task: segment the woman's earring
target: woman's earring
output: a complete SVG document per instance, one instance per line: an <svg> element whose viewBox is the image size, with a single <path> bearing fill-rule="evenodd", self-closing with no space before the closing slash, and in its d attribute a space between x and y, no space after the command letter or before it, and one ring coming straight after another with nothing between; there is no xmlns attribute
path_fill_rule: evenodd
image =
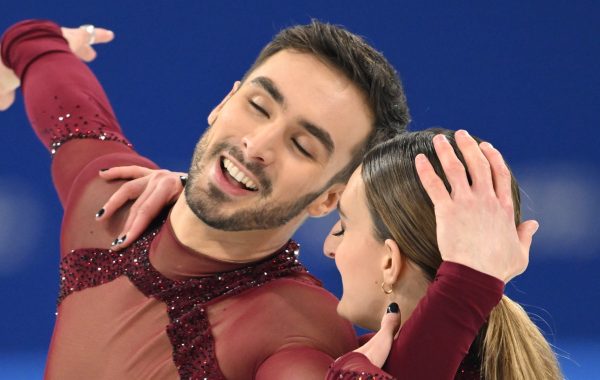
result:
<svg viewBox="0 0 600 380"><path fill-rule="evenodd" d="M390 287L389 289L385 289L385 282L382 282L381 287L381 288L385 294L390 294L394 291L393 290L391 286Z"/></svg>

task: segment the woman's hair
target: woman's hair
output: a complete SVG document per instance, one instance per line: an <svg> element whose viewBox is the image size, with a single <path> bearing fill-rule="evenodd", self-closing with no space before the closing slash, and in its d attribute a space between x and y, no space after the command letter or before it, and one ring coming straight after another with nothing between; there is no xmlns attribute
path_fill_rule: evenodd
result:
<svg viewBox="0 0 600 380"><path fill-rule="evenodd" d="M374 236L381 241L390 238L397 242L403 255L419 266L431 282L442 262L437 243L435 214L433 205L418 177L414 162L417 154L424 153L450 192L450 186L434 149L432 139L436 134L444 134L449 140L461 162L466 164L454 140L454 132L442 129L430 129L425 131L404 133L375 147L367 153L363 161L362 176L365 186L366 197L374 226ZM521 306L504 295L500 303L493 309L486 326L482 328L476 341L481 343L478 349L481 360L482 379L490 380L527 379L541 378L546 379L563 379L556 358L549 344ZM517 183L511 174L515 224L520 223L520 197Z"/></svg>

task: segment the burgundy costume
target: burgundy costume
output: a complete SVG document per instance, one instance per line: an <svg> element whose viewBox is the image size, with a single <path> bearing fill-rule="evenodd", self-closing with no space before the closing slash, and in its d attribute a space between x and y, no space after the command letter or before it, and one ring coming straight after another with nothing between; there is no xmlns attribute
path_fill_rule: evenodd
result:
<svg viewBox="0 0 600 380"><path fill-rule="evenodd" d="M443 263L435 280L396 340L384 372L373 366L362 354L348 353L359 345L351 325L336 314L337 300L297 261L299 246L292 241L270 256L258 262L239 264L218 261L182 245L174 235L167 211L129 248L119 252L111 251L107 245L120 231L124 216L123 212L103 223L95 222L94 214L121 183L105 183L96 175L101 168L123 165L140 165L156 169L155 164L136 153L124 137L104 91L88 67L71 53L56 24L44 21L26 21L13 26L2 38L2 57L6 66L13 69L20 78L28 116L37 135L53 154L52 172L54 183L65 210L61 238L60 290L57 319L47 362L46 377L52 379L356 379L417 379L478 378L478 361L463 360L481 326L502 295L503 282L458 264Z"/></svg>

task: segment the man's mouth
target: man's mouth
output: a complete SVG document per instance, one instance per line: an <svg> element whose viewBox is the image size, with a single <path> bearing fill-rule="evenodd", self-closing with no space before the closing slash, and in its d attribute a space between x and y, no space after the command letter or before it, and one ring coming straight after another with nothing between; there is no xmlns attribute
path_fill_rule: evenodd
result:
<svg viewBox="0 0 600 380"><path fill-rule="evenodd" d="M258 191L258 186L251 179L247 177L241 169L229 159L221 156L220 165L221 169L224 175L229 181L231 183L239 187L239 188L251 191Z"/></svg>

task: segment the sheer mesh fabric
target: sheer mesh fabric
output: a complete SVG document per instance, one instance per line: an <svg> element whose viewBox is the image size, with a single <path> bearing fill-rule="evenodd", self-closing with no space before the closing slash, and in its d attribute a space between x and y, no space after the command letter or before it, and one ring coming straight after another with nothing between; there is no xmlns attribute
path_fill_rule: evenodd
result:
<svg viewBox="0 0 600 380"><path fill-rule="evenodd" d="M104 91L88 67L70 53L58 27L54 23L27 21L14 27L4 35L2 47L4 60L22 79L26 107L31 123L39 138L53 155L52 175L59 197L65 209L61 238L61 255L63 262L83 254L83 262L93 265L114 259L109 250L111 241L122 231L125 211L100 224L93 216L121 183L107 183L97 177L98 170L113 166L135 164L155 168L151 161L138 155L124 137ZM199 340L211 340L206 364L208 378L246 379L255 378L282 378L276 374L284 368L294 368L296 378L322 378L333 359L356 347L356 338L350 324L336 315L337 300L322 288L314 278L299 269L285 274L285 278L262 281L263 274L247 273L238 279L247 285L240 294L228 294L228 289L221 289L224 294L209 300L203 306L203 320L195 321ZM52 379L78 379L82 377L103 379L156 378L201 378L201 371L179 371L187 363L175 363L173 342L166 327L171 323L168 304L143 292L127 275L116 274L98 282L86 271L75 271L72 276L79 277L79 288L63 292L58 309L58 315L48 358L46 377ZM148 253L152 267L172 281L194 276L203 278L238 270L241 266L216 261L190 250L178 242L168 222L157 231ZM88 258L93 252L98 256L97 262ZM272 266L268 268L269 275L280 268ZM302 368L311 373L302 374Z"/></svg>
<svg viewBox="0 0 600 380"><path fill-rule="evenodd" d="M194 277L174 281L154 271L153 259L160 263L163 252L170 252L179 245L168 224L155 237L151 237L149 262L145 261L143 244L120 253L103 250L77 250L64 258L61 272L64 279L58 318L67 323L68 329L54 332L57 341L77 344L53 344L47 374L49 378L76 378L82 373L88 373L87 362L96 378L175 378L244 379L248 378L267 379L281 378L281 373L292 369L297 379L322 378L333 358L341 355L356 343L351 327L340 320L335 311L336 299L319 286L294 259L294 252L286 249L258 263L214 273L199 273ZM197 262L199 268L218 264L205 257ZM135 267L122 276L115 269L127 267L126 260ZM172 264L165 272L176 278L182 278ZM115 362L112 366L98 367L98 363ZM72 273L79 278L71 281Z"/></svg>
<svg viewBox="0 0 600 380"><path fill-rule="evenodd" d="M401 332L385 368L389 374L370 365L364 356L350 353L332 365L333 360L356 348L357 342L350 324L336 315L337 300L320 286L283 248L264 262L243 265L220 262L185 247L177 239L165 214L139 243L119 256L109 250L110 244L121 231L127 211L123 210L105 222L98 223L93 216L122 182L107 183L97 177L98 170L118 165L138 165L157 168L153 162L137 154L125 138L103 89L89 69L71 53L56 24L43 21L27 21L15 25L4 34L2 42L2 60L21 77L26 108L35 133L53 156L52 175L57 192L65 210L61 236L61 290L58 314L47 363L46 377L50 379L173 379L177 378L242 379L322 379L328 376L372 376L362 378L453 378L478 330L502 293L502 282L456 264L444 263L438 277ZM288 263L278 259L291 257Z"/></svg>

